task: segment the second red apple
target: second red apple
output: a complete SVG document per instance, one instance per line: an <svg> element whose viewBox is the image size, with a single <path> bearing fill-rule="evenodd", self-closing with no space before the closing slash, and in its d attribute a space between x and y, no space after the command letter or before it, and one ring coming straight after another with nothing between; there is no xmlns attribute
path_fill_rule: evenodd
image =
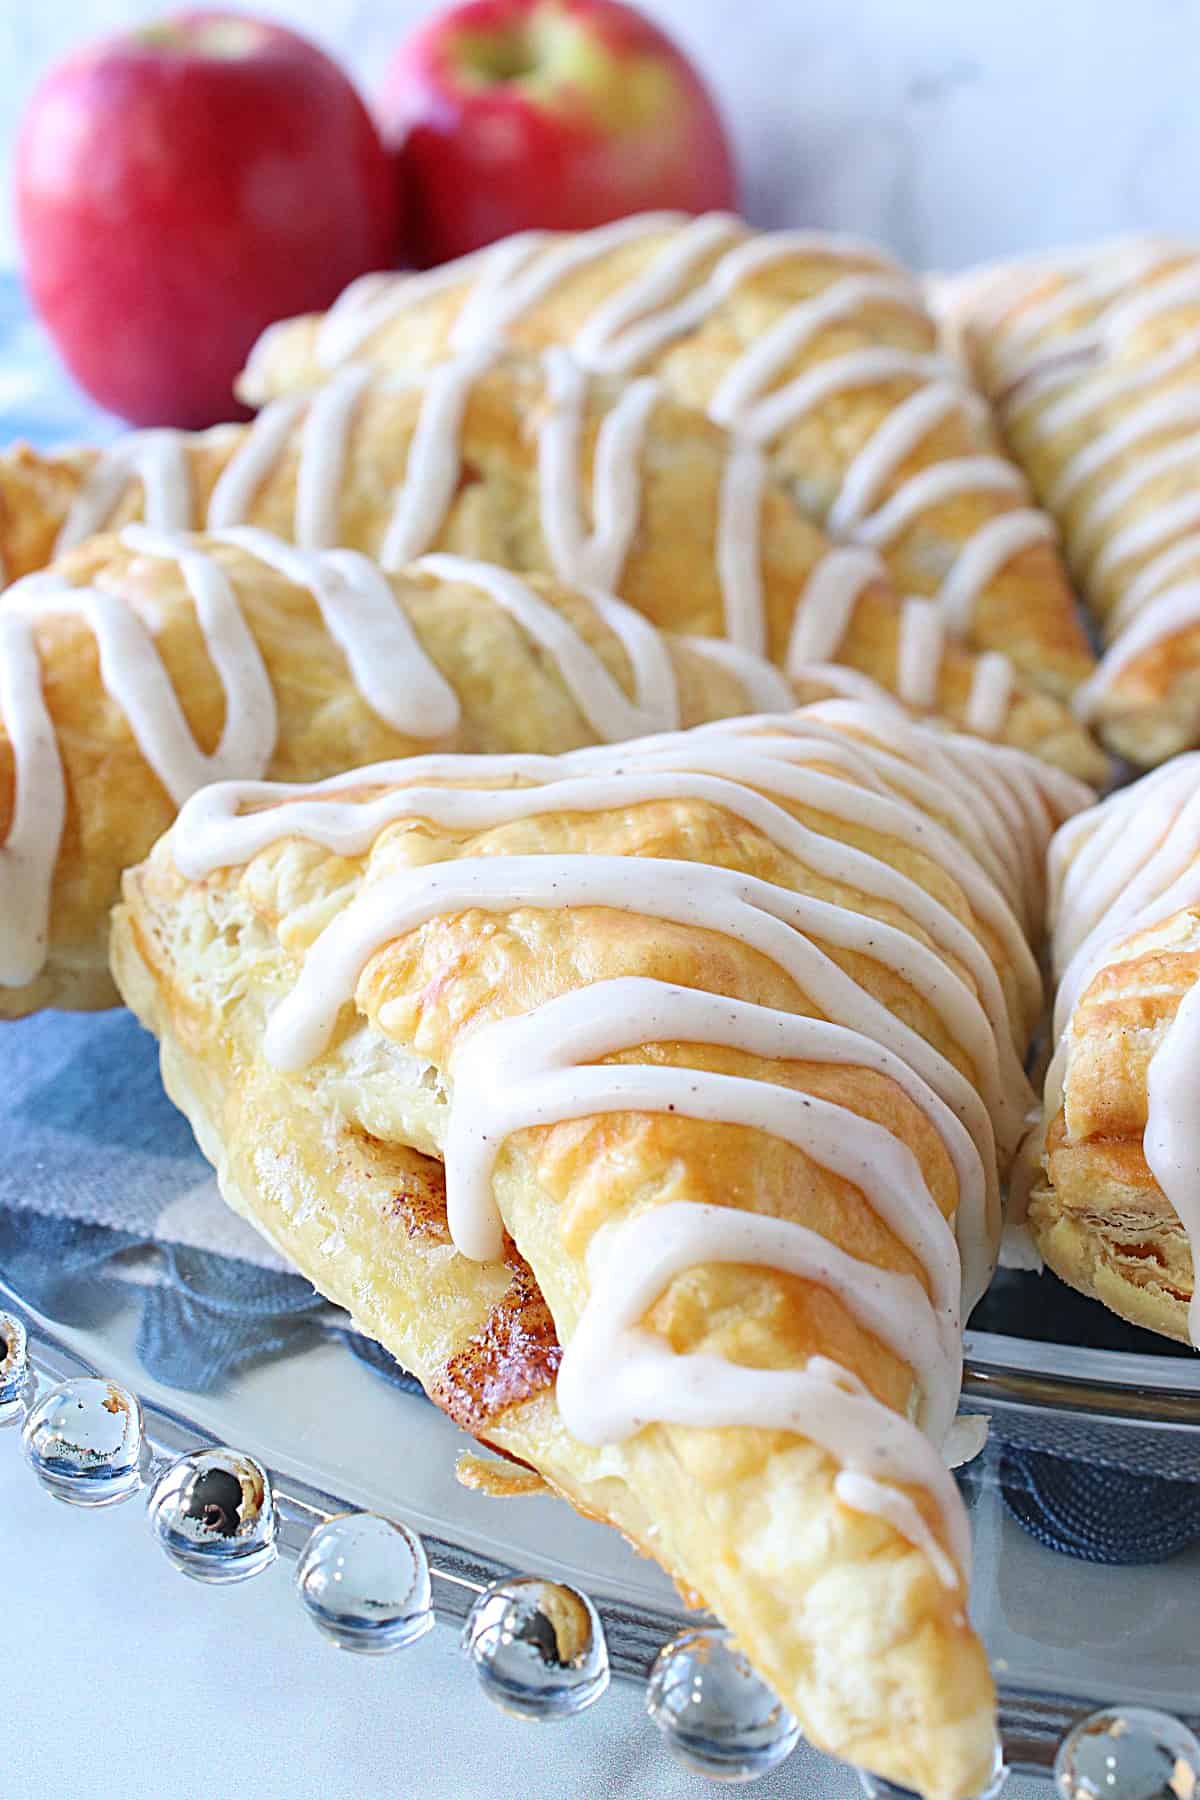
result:
<svg viewBox="0 0 1200 1800"><path fill-rule="evenodd" d="M737 204L733 159L715 103L695 69L669 38L637 11L614 0L468 0L434 15L401 46L388 72L377 104L381 128L401 159L410 214L411 251L423 266L464 254L509 233L528 228L585 229L627 214L663 208L695 213Z"/></svg>

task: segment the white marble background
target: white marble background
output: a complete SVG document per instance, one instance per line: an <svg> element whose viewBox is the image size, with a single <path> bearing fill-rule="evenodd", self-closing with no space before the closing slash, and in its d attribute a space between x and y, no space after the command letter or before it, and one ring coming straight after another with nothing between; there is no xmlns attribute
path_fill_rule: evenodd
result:
<svg viewBox="0 0 1200 1800"><path fill-rule="evenodd" d="M918 265L952 267L1010 251L1131 228L1200 232L1200 109L1196 105L1195 71L1200 54L1200 8L1189 0L830 0L641 0L695 55L719 94L742 156L747 211L759 222L838 225L875 236ZM22 107L39 73L78 40L164 11L161 0L0 0L0 156L4 156ZM277 0L265 9L307 30L348 61L368 91L410 21L430 10L427 0ZM13 250L6 210L0 224L0 258ZM0 177L7 206L7 162Z"/></svg>

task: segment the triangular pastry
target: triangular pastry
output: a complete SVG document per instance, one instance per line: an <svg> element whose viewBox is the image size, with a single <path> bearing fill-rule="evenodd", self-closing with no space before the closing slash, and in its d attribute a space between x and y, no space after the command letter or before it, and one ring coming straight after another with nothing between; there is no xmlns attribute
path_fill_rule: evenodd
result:
<svg viewBox="0 0 1200 1800"><path fill-rule="evenodd" d="M241 775L313 780L368 760L440 749L550 753L747 712L776 711L794 704L794 689L772 665L728 645L662 635L620 601L445 554L388 577L357 552L301 552L253 526L199 538L133 527L88 542L0 598L0 1018L47 1006L91 1008L115 1002L106 962L107 919L124 869L142 858L189 794L210 781ZM812 668L801 685L806 693L838 692L849 671Z"/></svg>
<svg viewBox="0 0 1200 1800"><path fill-rule="evenodd" d="M1166 240L1136 239L986 270L943 284L942 299L993 402L1010 447L1060 525L1076 576L1093 609L1107 651L1098 669L1076 696L1081 716L1095 723L1114 750L1146 766L1200 742L1200 260L1193 249Z"/></svg>
<svg viewBox="0 0 1200 1800"><path fill-rule="evenodd" d="M873 552L837 549L798 511L759 453L677 403L655 382L589 378L559 350L536 360L466 355L415 381L370 384L357 368L312 394L283 398L263 412L253 427L223 426L202 435L150 430L121 438L105 451L71 450L47 456L21 449L0 459L0 554L15 579L96 531L143 518L166 530L258 524L311 549L348 545L394 569L431 550L447 550L617 593L663 629L727 638L735 650L764 654L801 676L811 662L839 661L886 685L916 711L939 711L962 727L1034 750L1091 781L1103 779L1104 757L1062 703L1042 694L997 653L975 659L954 645L931 604L896 599Z"/></svg>
<svg viewBox="0 0 1200 1800"><path fill-rule="evenodd" d="M1029 1221L1038 1250L1057 1274L1133 1322L1184 1341L1200 1342L1194 1270L1200 1239L1200 1108L1197 1104L1200 1029L1200 754L1179 757L1060 828L1050 858L1054 961L1059 983L1055 1021L1058 1046L1046 1083L1045 1177L1030 1196Z"/></svg>
<svg viewBox="0 0 1200 1800"><path fill-rule="evenodd" d="M773 468L802 508L834 535L882 552L899 592L936 599L946 627L977 649L1007 653L1027 677L1061 697L1089 676L1093 663L1047 517L1032 506L1023 478L998 448L983 403L937 346L937 331L916 281L879 250L858 240L810 232L759 233L723 214L689 220L658 213L573 235L525 234L423 275L369 275L346 292L330 313L272 326L256 348L240 383L241 396L257 405L359 364L404 373L503 343L530 351L561 344L586 368L623 376L655 374L676 397L769 451Z"/></svg>
<svg viewBox="0 0 1200 1800"><path fill-rule="evenodd" d="M165 1082L192 1119L230 1200L421 1378L432 1396L485 1441L529 1464L585 1511L613 1522L723 1617L817 1743L939 1800L965 1800L987 1784L995 1742L991 1678L966 1614L966 1515L937 1449L956 1413L961 1318L988 1281L999 1224L997 1173L1021 1137L1029 1094L1021 1063L1041 984L1009 897L1035 904L1036 860L1074 785L1018 754L931 732L854 702L831 702L774 721L742 721L559 758L429 759L365 770L313 789L224 784L194 798L147 862L127 876L113 931L114 968L124 996L161 1039Z"/></svg>

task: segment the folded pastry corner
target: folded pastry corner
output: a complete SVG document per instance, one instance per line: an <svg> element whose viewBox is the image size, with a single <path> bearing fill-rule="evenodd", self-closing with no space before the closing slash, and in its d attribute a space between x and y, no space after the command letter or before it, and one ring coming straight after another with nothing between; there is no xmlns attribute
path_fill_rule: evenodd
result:
<svg viewBox="0 0 1200 1800"><path fill-rule="evenodd" d="M1029 1199L1029 1224L1043 1258L1063 1279L1134 1323L1185 1342L1197 1342L1193 1248L1200 1230L1200 1111L1196 1104L1196 1073L1200 1066L1200 755L1179 757L1061 827L1051 851L1053 946L1059 985L1055 1021L1058 1046L1046 1083L1044 1177Z"/></svg>
<svg viewBox="0 0 1200 1800"><path fill-rule="evenodd" d="M359 368L405 373L502 345L530 353L561 345L584 367L609 375L655 377L681 401L762 448L793 499L835 537L881 552L899 592L935 599L946 627L976 649L1009 654L1024 677L1062 698L1088 676L1094 664L1047 516L1032 505L1024 480L996 441L984 403L937 346L937 329L917 281L879 249L854 238L811 232L756 233L737 219L654 214L575 234L526 233L425 275L372 275L350 287L328 314L276 324L260 341L239 384L242 396L255 405L334 378L354 380Z"/></svg>
<svg viewBox="0 0 1200 1800"><path fill-rule="evenodd" d="M237 1207L420 1378L432 1398L479 1439L528 1464L584 1512L614 1524L724 1619L818 1744L937 1800L969 1800L992 1772L994 1705L986 1659L966 1617L966 1515L938 1449L956 1414L963 1314L989 1278L999 1226L998 1169L1019 1142L1030 1097L1020 1061L1039 1008L1040 981L1017 912L1036 909L1039 861L1054 823L1080 801L1076 786L1020 754L918 728L855 702L831 701L776 720L745 720L547 759L436 757L364 770L301 791L225 783L194 797L147 861L126 875L111 946L120 991L161 1041L164 1077Z"/></svg>
<svg viewBox="0 0 1200 1800"><path fill-rule="evenodd" d="M994 404L1011 450L1060 524L1071 564L1096 618L1105 647L1104 659L1076 696L1077 708L1118 754L1147 767L1200 742L1200 431L1200 263L1193 247L1162 238L1134 238L1030 258L942 284L941 297Z"/></svg>
<svg viewBox="0 0 1200 1800"><path fill-rule="evenodd" d="M370 380L354 366L320 389L279 399L250 426L221 426L199 435L161 430L130 433L104 450L72 449L39 457L24 448L0 458L0 561L14 580L97 532L144 520L161 529L261 527L309 550L339 546L365 552L392 573L430 551L460 554L617 595L662 629L728 642L728 657L763 655L798 676L812 662L838 662L881 683L915 711L940 713L962 728L1031 749L1090 781L1103 778L1104 756L1062 700L1044 692L998 651L976 657L959 643L934 602L897 597L874 550L838 548L801 512L758 449L678 402L659 381L586 374L562 350L548 349L540 359L474 351L407 381Z"/></svg>

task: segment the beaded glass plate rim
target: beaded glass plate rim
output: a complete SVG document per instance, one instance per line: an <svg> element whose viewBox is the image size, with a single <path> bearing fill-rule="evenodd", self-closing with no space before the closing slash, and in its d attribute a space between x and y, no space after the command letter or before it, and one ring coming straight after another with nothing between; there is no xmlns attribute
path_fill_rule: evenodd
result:
<svg viewBox="0 0 1200 1800"><path fill-rule="evenodd" d="M1017 1773L1044 1775L1053 1768L1056 1751L1067 1733L1105 1699L1103 1695L1039 1692L997 1681L1000 1733L1007 1768ZM679 1633L709 1620L706 1614L629 1602L594 1589L589 1595L604 1628L612 1674L645 1685L657 1655ZM421 1539L428 1559L434 1615L442 1622L462 1625L485 1589L520 1573L514 1563L493 1557L422 1528ZM353 1502L298 1477L278 1457L263 1465L271 1485L278 1515L280 1546L296 1555L315 1529L337 1515L358 1509ZM104 1372L57 1337L51 1327L0 1279L0 1301L27 1329L32 1359L40 1373L58 1382ZM182 1411L139 1393L148 1436L170 1456L217 1447L222 1439ZM972 1358L971 1375L991 1377L987 1399L1026 1405L1027 1396L1012 1386L1025 1372L985 1360L994 1346L1025 1343L977 1333L985 1359ZM1176 1715L1192 1730L1200 1734L1200 1711ZM1093 1390L1104 1399L1123 1390L1117 1386ZM1146 1422L1140 1414L1129 1414L1126 1422L1137 1426ZM1153 1358L1126 1358L1126 1362L1153 1362ZM1089 1352L1099 1358L1120 1353Z"/></svg>

